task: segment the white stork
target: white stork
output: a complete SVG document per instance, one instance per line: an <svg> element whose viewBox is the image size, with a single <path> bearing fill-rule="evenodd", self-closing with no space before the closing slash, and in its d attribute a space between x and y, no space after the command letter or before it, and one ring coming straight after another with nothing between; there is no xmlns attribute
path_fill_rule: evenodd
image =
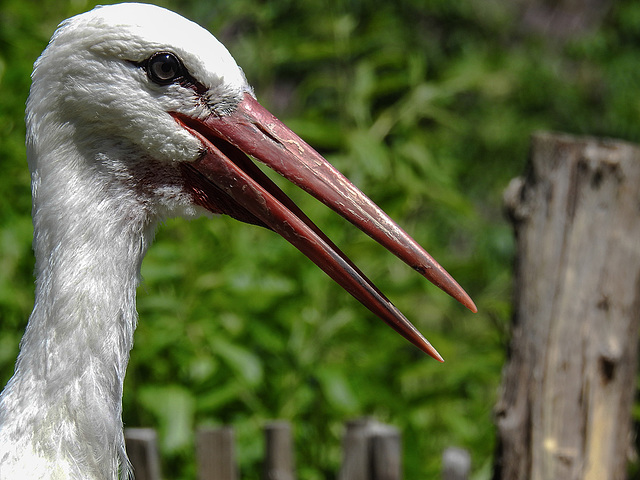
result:
<svg viewBox="0 0 640 480"><path fill-rule="evenodd" d="M422 350L441 360L434 348L351 262L245 155L251 155L305 190L349 220L474 312L476 307L459 285L419 246L382 211L324 159L258 103L241 70L223 45L203 28L168 10L145 4L122 4L97 8L63 22L36 63L26 111L28 164L31 169L36 277L35 304L20 347L15 373L0 396L0 480L65 479L89 480L127 478L131 472L125 451L121 418L123 382L137 320L135 297L141 263L159 221L174 216L192 217L206 211L223 214L273 230L293 244L364 305Z"/></svg>

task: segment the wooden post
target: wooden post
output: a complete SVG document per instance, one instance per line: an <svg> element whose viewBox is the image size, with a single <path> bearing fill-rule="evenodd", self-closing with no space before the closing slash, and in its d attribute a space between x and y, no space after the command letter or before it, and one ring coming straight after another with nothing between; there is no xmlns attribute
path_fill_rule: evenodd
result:
<svg viewBox="0 0 640 480"><path fill-rule="evenodd" d="M442 476L442 480L468 480L471 467L471 457L468 451L464 449L455 447L449 447L443 452L442 459L443 469Z"/></svg>
<svg viewBox="0 0 640 480"><path fill-rule="evenodd" d="M640 301L640 147L622 142L541 133L533 136L530 168L526 178L513 180L505 195L506 208L514 225L517 243L513 329L508 362L504 369L501 397L496 408L498 442L494 480L543 480L570 479L591 480L624 479L630 443L630 414L635 391Z"/></svg>
<svg viewBox="0 0 640 480"><path fill-rule="evenodd" d="M263 468L263 480L295 480L295 470L292 435L290 422L282 421L269 422L265 427L265 439L266 447L265 458Z"/></svg>
<svg viewBox="0 0 640 480"><path fill-rule="evenodd" d="M134 471L135 480L160 480L161 476L160 463L157 445L157 435L154 429L148 428L127 428L125 431L125 440L127 453Z"/></svg>
<svg viewBox="0 0 640 480"><path fill-rule="evenodd" d="M207 428L198 429L196 440L196 452L198 468L198 480L238 480L238 472L235 457L235 447L233 430L231 427Z"/></svg>
<svg viewBox="0 0 640 480"><path fill-rule="evenodd" d="M401 435L395 427L389 426L368 418L347 421L343 444L343 461L338 480L402 480L401 443Z"/></svg>
<svg viewBox="0 0 640 480"><path fill-rule="evenodd" d="M401 443L401 436L398 429L392 426L380 424L372 433L371 438L371 452L372 480L401 480L402 476Z"/></svg>
<svg viewBox="0 0 640 480"><path fill-rule="evenodd" d="M343 439L343 460L339 476L339 480L369 480L369 456L367 423L372 421L366 418L348 421Z"/></svg>

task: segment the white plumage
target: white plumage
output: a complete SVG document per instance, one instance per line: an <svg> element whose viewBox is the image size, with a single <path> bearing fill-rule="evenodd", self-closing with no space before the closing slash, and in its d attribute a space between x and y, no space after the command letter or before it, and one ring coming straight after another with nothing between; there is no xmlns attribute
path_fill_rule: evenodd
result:
<svg viewBox="0 0 640 480"><path fill-rule="evenodd" d="M320 184L331 179L346 189L342 200L327 200L310 185L303 186L345 216L355 213L370 225L358 225L375 236L389 248L400 242L396 227L382 213L333 169L320 165L321 157L269 117L262 117L250 134L227 132L224 122L245 125L240 121L229 121L240 113L263 115L242 72L223 45L201 27L170 11L149 5L123 4L98 8L63 22L35 66L27 110L27 151L32 178L34 241L36 260L36 301L23 339L14 375L0 396L0 480L59 479L114 479L131 474L124 448L121 415L123 382L137 320L134 298L141 264L158 222L170 216L195 216L208 209L273 229L303 251L351 293L418 346L433 355L434 350L331 243L309 246L297 237L318 237L305 226L289 227L291 220L274 220L271 213L287 200L275 200L256 187L256 199L246 201L231 185L243 176L233 170L217 185L218 178L197 162L234 156L239 149L258 157L245 137L258 135L256 152L270 141L272 148L293 150L279 153L286 158L310 157L313 168L302 164L301 171L288 177L320 176ZM474 310L472 301L423 250L421 260L411 260L412 266ZM215 135L235 145L221 155ZM265 161L278 170L280 156L269 153ZM337 269L345 270L358 286L332 272ZM337 204L348 200L355 205L348 214ZM409 263L406 251L414 244L393 251ZM328 252L331 259L314 258L316 249ZM302 215L287 203L286 210L298 219ZM288 238L287 227L298 232ZM257 183L267 184L254 173Z"/></svg>
<svg viewBox="0 0 640 480"><path fill-rule="evenodd" d="M208 76L212 85L229 85L237 96L248 86L226 49L202 28L169 11L145 5L125 4L114 7L97 9L64 22L36 64L27 109L29 167L32 173L33 207L37 281L35 306L21 345L16 372L3 393L0 406L0 479L60 478L116 479L119 466L126 466L121 419L122 386L136 323L135 292L140 265L157 222L168 215L195 215L189 196L181 191L174 159L191 160L198 154L199 142L176 124L165 112L181 106L180 92L160 92L141 87L147 78L144 72L121 60L141 61L152 53L168 48L167 37L200 74L220 70L219 77ZM121 23L126 18L142 21L143 25ZM140 180L151 177L155 182L151 188Z"/></svg>

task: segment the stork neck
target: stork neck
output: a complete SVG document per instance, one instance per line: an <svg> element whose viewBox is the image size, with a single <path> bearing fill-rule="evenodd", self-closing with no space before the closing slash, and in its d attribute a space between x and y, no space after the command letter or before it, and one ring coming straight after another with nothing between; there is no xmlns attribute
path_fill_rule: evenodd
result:
<svg viewBox="0 0 640 480"><path fill-rule="evenodd" d="M57 228L55 232L35 232L35 241L37 281L34 308L23 339L17 367L17 374L30 373L42 387L60 389L75 387L74 382L85 383L119 398L136 324L135 295L140 266L146 247L146 241L142 227L133 232L104 226L111 219L104 219L96 226L96 210L92 210L90 215L77 215L71 228Z"/></svg>
<svg viewBox="0 0 640 480"><path fill-rule="evenodd" d="M34 248L36 256L36 284L35 305L22 341L15 374L0 398L0 444L6 434L28 444L14 447L34 450L52 466L83 459L83 478L117 478L119 468L126 468L121 416L123 383L137 319L135 297L140 267L152 228L139 202L131 192L114 184L97 184L74 178L72 190L60 189L54 194L45 191L36 171L34 175ZM96 472L95 477L87 475L87 469Z"/></svg>

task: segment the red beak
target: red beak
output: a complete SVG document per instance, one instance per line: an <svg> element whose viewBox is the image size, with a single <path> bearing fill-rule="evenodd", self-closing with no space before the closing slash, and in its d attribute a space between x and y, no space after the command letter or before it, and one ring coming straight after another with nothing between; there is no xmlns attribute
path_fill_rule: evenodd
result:
<svg viewBox="0 0 640 480"><path fill-rule="evenodd" d="M256 101L250 94L246 94L233 113L222 116L211 116L202 120L174 114L175 119L203 143L203 154L196 162L183 164L183 175L196 203L215 213L223 213L245 222L260 225L275 231L297 248L358 300L416 346L439 361L444 361L436 350L404 316L322 232L246 155L251 155L321 201L362 230L432 282L474 312L478 311L472 300L450 275L423 249L376 205L319 154Z"/></svg>

